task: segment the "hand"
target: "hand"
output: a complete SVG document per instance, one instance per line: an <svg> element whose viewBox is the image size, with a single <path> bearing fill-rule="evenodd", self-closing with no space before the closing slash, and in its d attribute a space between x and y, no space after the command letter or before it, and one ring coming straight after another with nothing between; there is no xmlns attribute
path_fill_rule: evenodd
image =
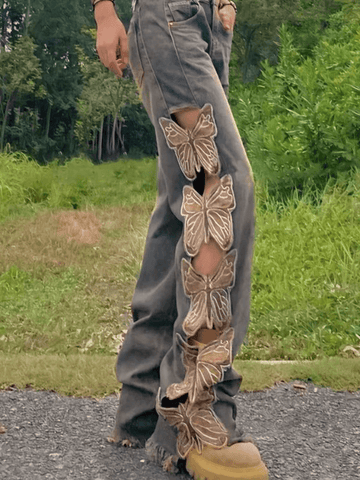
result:
<svg viewBox="0 0 360 480"><path fill-rule="evenodd" d="M123 75L123 71L127 66L129 59L127 36L126 31L124 26L117 16L112 3L107 1L101 1L95 7L95 18L97 26L97 33L96 50L103 65L115 74L120 79Z"/></svg>
<svg viewBox="0 0 360 480"><path fill-rule="evenodd" d="M234 8L233 8L230 4L225 6L218 10L219 17L224 29L229 31L233 31L235 23L236 17L236 13Z"/></svg>

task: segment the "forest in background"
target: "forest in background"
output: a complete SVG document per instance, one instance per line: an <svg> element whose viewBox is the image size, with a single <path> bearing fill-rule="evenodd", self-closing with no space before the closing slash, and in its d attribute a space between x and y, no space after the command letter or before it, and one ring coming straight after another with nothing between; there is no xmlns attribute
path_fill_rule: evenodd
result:
<svg viewBox="0 0 360 480"><path fill-rule="evenodd" d="M132 158L156 155L156 146L153 128L142 105L130 71L126 73L126 78L119 81L100 64L95 49L96 32L92 8L89 0L55 2L51 0L2 0L0 7L0 149L8 151L23 151L41 164L46 164L55 158L62 161L83 153L89 156L95 162L117 159L123 153ZM273 66L278 63L280 43L279 28L284 24L288 25L293 36L295 47L304 58L311 58L317 45L329 26L329 17L345 5L355 7L359 0L237 0L238 11L234 34L231 64L231 92L238 92L241 86L255 83L263 69L264 61ZM127 28L131 17L131 0L116 0L117 12ZM232 94L232 106L240 100Z"/></svg>

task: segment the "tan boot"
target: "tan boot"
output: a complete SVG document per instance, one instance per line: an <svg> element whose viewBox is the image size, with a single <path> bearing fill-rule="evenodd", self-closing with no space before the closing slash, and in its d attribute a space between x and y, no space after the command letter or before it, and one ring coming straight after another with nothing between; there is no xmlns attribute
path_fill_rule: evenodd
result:
<svg viewBox="0 0 360 480"><path fill-rule="evenodd" d="M189 453L186 459L186 465L189 472L195 480L268 480L268 471L265 465L262 461L258 448L250 441L246 442L237 443L220 449L216 449L205 445L201 454L199 454L196 449L192 449ZM191 338L188 342L192 345L197 346L200 352L211 342L217 338L217 333L213 330L202 329L197 332L196 337Z"/></svg>
<svg viewBox="0 0 360 480"><path fill-rule="evenodd" d="M216 449L206 446L203 449L201 455L194 449L189 452L186 461L186 468L195 480L268 480L268 471L261 459L259 451L253 443L248 443L242 442L220 449Z"/></svg>

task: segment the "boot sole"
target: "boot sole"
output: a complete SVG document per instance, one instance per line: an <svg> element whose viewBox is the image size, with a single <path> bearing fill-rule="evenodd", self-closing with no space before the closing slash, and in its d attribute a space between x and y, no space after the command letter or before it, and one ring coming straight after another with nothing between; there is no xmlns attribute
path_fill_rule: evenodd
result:
<svg viewBox="0 0 360 480"><path fill-rule="evenodd" d="M257 465L252 467L242 468L228 467L214 463L193 452L186 462L186 467L190 475L196 480L269 480L268 471L265 465L262 461Z"/></svg>

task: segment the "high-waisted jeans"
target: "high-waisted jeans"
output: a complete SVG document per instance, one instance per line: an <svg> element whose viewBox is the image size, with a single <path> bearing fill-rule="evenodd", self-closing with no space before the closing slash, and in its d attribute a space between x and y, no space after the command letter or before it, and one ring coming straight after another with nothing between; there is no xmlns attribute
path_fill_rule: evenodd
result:
<svg viewBox="0 0 360 480"><path fill-rule="evenodd" d="M123 384L114 434L117 439L128 440L133 444L152 448L163 454L185 458L191 447L200 450L205 444L218 448L241 440L235 427L236 409L234 397L240 389L241 377L231 366L234 357L243 341L249 322L251 267L254 227L254 186L251 168L227 100L229 67L232 33L224 29L217 14L217 4L212 0L133 0L133 15L128 33L131 69L141 92L143 102L155 129L159 155L158 166L158 198L150 222L141 271L132 301L133 321L117 360L117 378ZM191 266L192 259L210 238L215 240L224 253L224 257L213 275L202 275ZM182 129L175 121L173 114L188 108L200 109L198 122L191 131ZM220 183L206 197L196 185L196 177L203 171L219 175ZM201 327L218 331L218 339L205 346L189 341Z"/></svg>

